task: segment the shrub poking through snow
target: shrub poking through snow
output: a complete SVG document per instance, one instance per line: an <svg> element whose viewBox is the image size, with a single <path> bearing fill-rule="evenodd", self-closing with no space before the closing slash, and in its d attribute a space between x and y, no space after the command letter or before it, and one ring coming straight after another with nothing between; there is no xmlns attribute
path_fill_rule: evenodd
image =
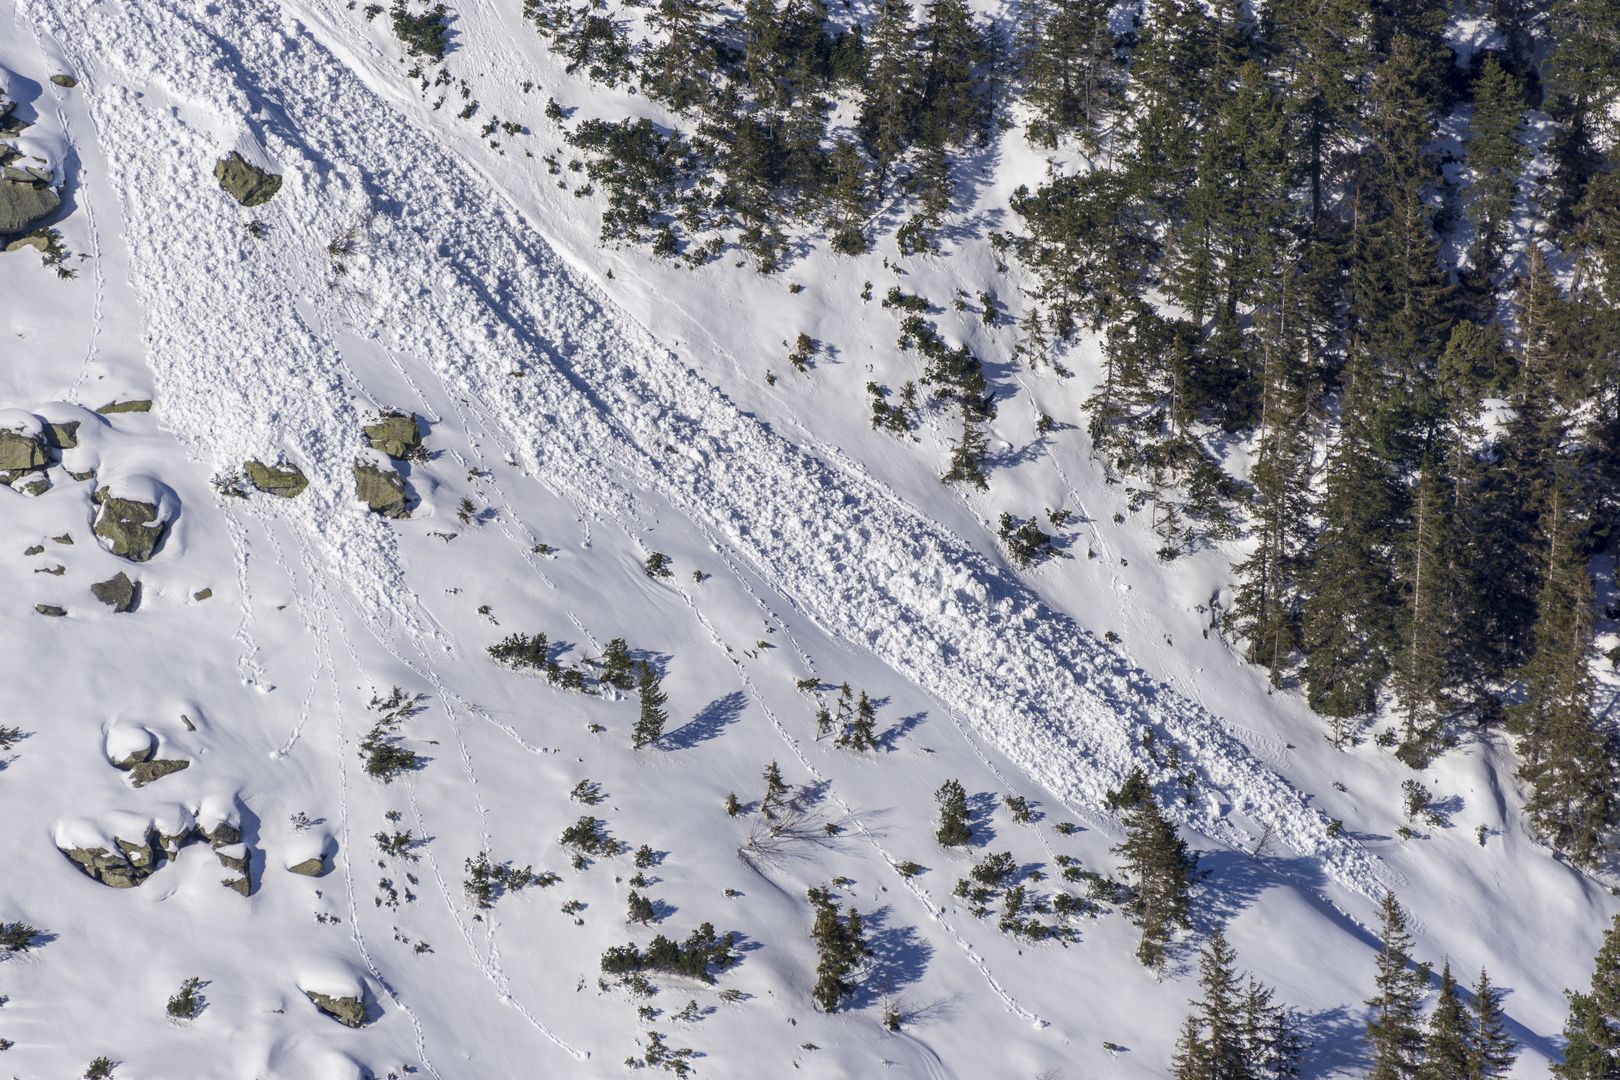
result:
<svg viewBox="0 0 1620 1080"><path fill-rule="evenodd" d="M425 695L420 693L408 696L397 685L387 699L373 697L369 706L378 716L368 734L361 740L359 750L366 774L387 784L402 772L419 769L423 761L416 752L402 745L399 730L404 720L422 711Z"/></svg>
<svg viewBox="0 0 1620 1080"><path fill-rule="evenodd" d="M626 975L647 972L654 972L691 977L712 984L715 980L715 973L728 967L736 960L732 949L735 937L731 934L718 935L711 923L705 922L680 943L662 934L655 937L644 951L631 944L611 947L602 955L601 968L606 975Z"/></svg>

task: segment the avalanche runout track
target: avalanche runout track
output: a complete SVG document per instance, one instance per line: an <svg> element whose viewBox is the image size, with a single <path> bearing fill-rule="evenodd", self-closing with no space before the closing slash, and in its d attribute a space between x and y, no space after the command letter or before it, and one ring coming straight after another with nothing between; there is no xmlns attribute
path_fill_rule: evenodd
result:
<svg viewBox="0 0 1620 1080"><path fill-rule="evenodd" d="M1104 794L1136 766L1155 772L1136 735L1149 728L1202 770L1200 801L1175 807L1187 825L1218 841L1241 842L1237 816L1264 828L1342 885L1370 897L1391 874L1366 848L1328 833L1328 822L1209 711L1137 670L1123 655L1041 602L966 543L855 471L836 468L764 427L660 343L566 262L493 182L450 152L404 108L409 86L376 90L295 11L247 0L192 4L28 0L22 11L71 53L86 84L122 206L164 420L197 459L221 466L280 451L325 473L286 514L385 632L435 637L433 621L413 600L390 526L353 510L346 477L366 392L344 360L337 322L425 366L498 421L525 469L607 521L634 514L639 492L656 492L759 572L792 607L838 638L869 651L958 712L972 729L1074 810L1101 821ZM250 240L210 174L216 156L234 146L262 152L287 179L280 196L261 211L274 228L270 241ZM359 214L370 219L370 243L338 290L327 279L326 243Z"/></svg>

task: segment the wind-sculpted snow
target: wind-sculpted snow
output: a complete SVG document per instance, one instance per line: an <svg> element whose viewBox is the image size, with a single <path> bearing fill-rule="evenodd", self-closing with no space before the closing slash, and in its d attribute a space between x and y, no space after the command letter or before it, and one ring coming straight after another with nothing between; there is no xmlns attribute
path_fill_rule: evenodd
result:
<svg viewBox="0 0 1620 1080"><path fill-rule="evenodd" d="M338 331L351 328L437 374L501 423L511 446L539 481L610 521L637 514L638 491L656 492L727 543L797 609L831 634L866 649L958 712L969 726L1076 811L1105 822L1104 794L1138 766L1155 776L1189 827L1233 845L1264 828L1343 885L1370 896L1394 875L1356 842L1328 834L1328 821L1206 709L1142 674L1117 650L1043 604L1002 570L867 477L832 465L765 428L622 312L543 240L544 222L528 221L489 179L449 152L395 102L408 88L377 92L316 13L305 22L263 3L168 4L34 0L27 13L45 22L87 71L116 68L96 97L95 116L131 229L133 264L147 304L149 349L165 420L195 455L223 467L283 452L312 478L311 492L285 509L365 607L385 617L390 632L435 637L430 617L414 604L389 526L356 508L349 485L367 393L343 358ZM215 158L237 147L256 149L287 179L275 201L260 210L273 236L256 242L210 175ZM1203 773L1197 801L1185 806L1172 776L1139 747L1146 730ZM369 220L366 248L334 276L326 245L358 216Z"/></svg>

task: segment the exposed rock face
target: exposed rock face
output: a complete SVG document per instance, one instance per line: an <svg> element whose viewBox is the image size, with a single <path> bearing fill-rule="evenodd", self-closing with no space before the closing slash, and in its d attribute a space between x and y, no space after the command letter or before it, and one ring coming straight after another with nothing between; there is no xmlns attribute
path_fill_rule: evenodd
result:
<svg viewBox="0 0 1620 1080"><path fill-rule="evenodd" d="M249 483L259 491L287 498L298 497L308 486L308 480L298 467L291 465L268 466L256 461L244 462L244 470Z"/></svg>
<svg viewBox="0 0 1620 1080"><path fill-rule="evenodd" d="M287 870L292 873L312 877L322 876L328 871L324 856L314 856L289 866Z"/></svg>
<svg viewBox="0 0 1620 1080"><path fill-rule="evenodd" d="M159 759L137 763L130 768L133 786L139 788L173 773L189 768L190 761L183 759Z"/></svg>
<svg viewBox="0 0 1620 1080"><path fill-rule="evenodd" d="M375 512L389 518L402 518L408 515L405 485L402 477L395 473L365 462L357 462L354 468L357 497L363 501Z"/></svg>
<svg viewBox="0 0 1620 1080"><path fill-rule="evenodd" d="M134 562L144 562L151 558L167 530L167 523L160 520L157 505L117 497L106 488L97 489L94 497L100 508L93 527L94 533L105 541L109 552Z"/></svg>
<svg viewBox="0 0 1620 1080"><path fill-rule="evenodd" d="M110 415L124 413L145 413L151 411L153 403L151 399L134 399L130 400L110 402L96 409L97 414Z"/></svg>
<svg viewBox="0 0 1620 1080"><path fill-rule="evenodd" d="M65 855L77 865L89 877L112 888L129 888L139 885L159 867L165 858L163 849L153 844L153 831L149 830L138 842L116 837L114 841L116 851L104 847L63 849Z"/></svg>
<svg viewBox="0 0 1620 1080"><path fill-rule="evenodd" d="M82 423L76 420L62 423L48 422L45 429L46 441L49 446L57 450L72 449L78 446L77 433Z"/></svg>
<svg viewBox="0 0 1620 1080"><path fill-rule="evenodd" d="M31 435L15 431L0 431L0 473L19 474L43 467L47 464L46 448L42 440Z"/></svg>
<svg viewBox="0 0 1620 1080"><path fill-rule="evenodd" d="M304 990L305 994L318 1010L340 1023L352 1028L361 1027L365 1021L365 1011L363 1002L357 997L333 997L313 991Z"/></svg>
<svg viewBox="0 0 1620 1080"><path fill-rule="evenodd" d="M0 177L0 234L24 233L36 223L48 216L60 206L60 197L51 185L48 172L44 179L34 175L32 171L6 166Z"/></svg>
<svg viewBox="0 0 1620 1080"><path fill-rule="evenodd" d="M257 167L246 161L240 153L233 151L229 156L217 162L214 172L222 188L231 195L244 207L254 207L270 201L280 189L282 178Z"/></svg>
<svg viewBox="0 0 1620 1080"><path fill-rule="evenodd" d="M96 599L109 606L117 613L127 612L135 603L139 594L139 584L132 581L125 573L121 572L106 581L91 584L90 589Z"/></svg>
<svg viewBox="0 0 1620 1080"><path fill-rule="evenodd" d="M363 426L362 430L371 448L379 451L394 459L404 459L421 446L421 434L418 422L414 415L390 412L382 415L376 422Z"/></svg>
<svg viewBox="0 0 1620 1080"><path fill-rule="evenodd" d="M54 617L61 617L67 614L66 610L60 606L42 603L35 604L35 609L38 614Z"/></svg>

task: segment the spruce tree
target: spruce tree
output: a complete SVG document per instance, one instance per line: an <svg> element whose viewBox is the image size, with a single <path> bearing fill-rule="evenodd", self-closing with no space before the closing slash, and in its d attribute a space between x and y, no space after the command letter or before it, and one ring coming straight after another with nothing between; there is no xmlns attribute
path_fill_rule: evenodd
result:
<svg viewBox="0 0 1620 1080"><path fill-rule="evenodd" d="M1620 1076L1620 916L1616 916L1604 939L1596 958L1589 990L1585 992L1566 991L1570 1011L1563 1030L1565 1042L1563 1061L1553 1066L1553 1074L1561 1080L1617 1080Z"/></svg>
<svg viewBox="0 0 1620 1080"><path fill-rule="evenodd" d="M632 733L633 747L638 749L653 743L662 737L667 716L664 706L667 702L667 695L661 690L661 678L650 664L643 662L638 665L637 684L640 707L639 716Z"/></svg>
<svg viewBox="0 0 1620 1080"><path fill-rule="evenodd" d="M1028 130L1032 142L1054 149L1060 137L1074 133L1088 149L1097 147L1102 127L1118 106L1123 84L1112 24L1113 0L1053 0L1035 6L1019 23L1015 42L1022 57L1021 72L1025 100L1037 113Z"/></svg>
<svg viewBox="0 0 1620 1080"><path fill-rule="evenodd" d="M761 804L761 811L767 819L775 819L777 809L782 806L783 800L790 789L783 779L777 762L772 760L762 774L766 788Z"/></svg>
<svg viewBox="0 0 1620 1080"><path fill-rule="evenodd" d="M1593 867L1613 848L1613 833L1620 820L1620 778L1615 771L1620 744L1608 726L1598 721L1593 702L1593 679L1590 669L1593 587L1579 539L1582 531L1567 470L1560 470L1546 516L1550 536L1534 634L1534 653L1520 673L1525 700L1511 710L1512 731L1518 736L1519 776L1532 789L1524 807L1536 835L1580 866Z"/></svg>
<svg viewBox="0 0 1620 1080"><path fill-rule="evenodd" d="M936 791L936 800L940 807L936 838L942 846L964 846L972 839L966 793L959 781L950 778Z"/></svg>
<svg viewBox="0 0 1620 1080"><path fill-rule="evenodd" d="M875 197L882 199L892 169L910 143L913 134L917 92L915 72L917 61L912 7L906 0L884 0L871 26L867 41L868 71L856 127L876 166L873 180Z"/></svg>
<svg viewBox="0 0 1620 1080"><path fill-rule="evenodd" d="M1495 54L1487 54L1474 85L1474 99L1465 146L1466 160L1472 178L1466 194L1467 210L1476 235L1470 251L1474 290L1489 298L1493 277L1500 272L1508 245L1513 209L1526 152L1518 136L1524 112L1522 85L1502 64Z"/></svg>
<svg viewBox="0 0 1620 1080"><path fill-rule="evenodd" d="M960 404L962 432L951 452L949 467L942 478L943 482L970 484L982 491L989 489L985 472L988 449L988 440L983 430L981 416L975 407L976 403L964 397Z"/></svg>
<svg viewBox="0 0 1620 1080"><path fill-rule="evenodd" d="M1378 956L1375 980L1376 995L1365 1003L1373 1012L1366 1025L1367 1045L1373 1064L1368 1080L1416 1080L1423 1059L1424 1035L1421 1025L1421 1004L1427 977L1425 971L1413 967L1411 953L1412 939L1407 929L1406 914L1391 892L1386 892L1383 900L1380 936L1383 944Z"/></svg>
<svg viewBox="0 0 1620 1080"><path fill-rule="evenodd" d="M1122 869L1131 881L1132 893L1124 908L1141 933L1136 956L1145 966L1159 970L1165 962L1168 945L1175 929L1190 927L1191 883L1197 860L1171 823L1164 815L1149 785L1141 784L1135 802L1124 810L1125 839L1112 850L1121 857Z"/></svg>
<svg viewBox="0 0 1620 1080"><path fill-rule="evenodd" d="M1469 1051L1466 1076L1467 1080L1501 1080L1508 1075L1517 1057L1515 1041L1507 1034L1505 1019L1501 1004L1502 991L1491 984L1487 973L1482 966L1474 991L1469 1039Z"/></svg>
<svg viewBox="0 0 1620 1080"><path fill-rule="evenodd" d="M1462 1080L1466 1077L1470 1059L1469 1022L1447 960L1443 966L1438 997L1424 1037L1423 1062L1418 1074L1421 1080Z"/></svg>

